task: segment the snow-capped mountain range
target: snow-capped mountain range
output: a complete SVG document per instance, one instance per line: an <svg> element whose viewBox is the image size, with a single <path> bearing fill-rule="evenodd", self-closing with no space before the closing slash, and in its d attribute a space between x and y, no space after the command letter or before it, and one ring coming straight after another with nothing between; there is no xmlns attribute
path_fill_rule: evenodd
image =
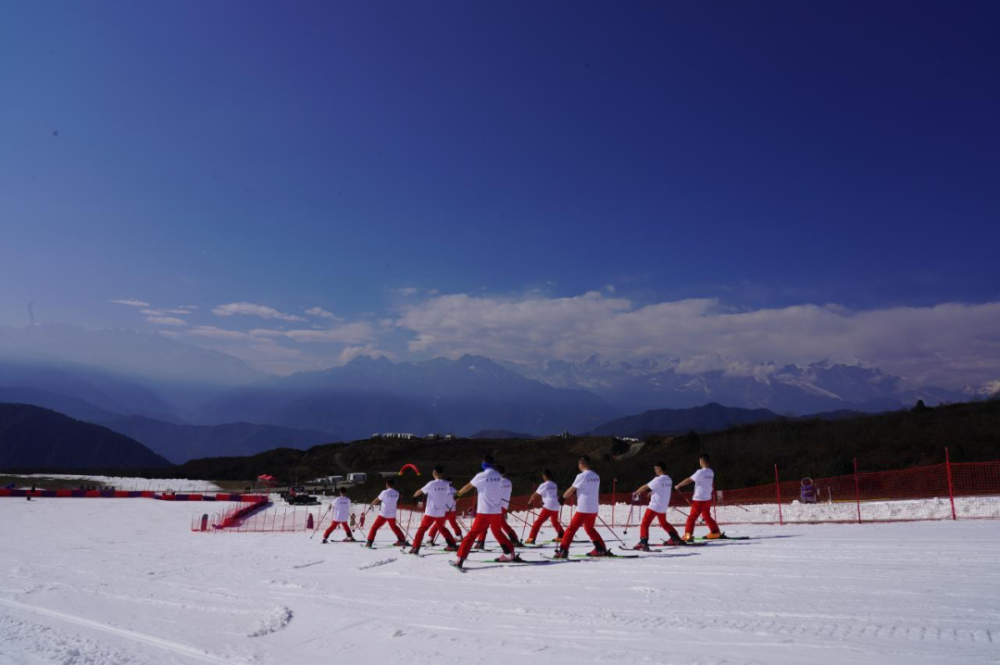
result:
<svg viewBox="0 0 1000 665"><path fill-rule="evenodd" d="M725 368L700 371L684 371L684 361L649 358L635 363L610 361L593 355L583 362L549 361L538 364L503 363L505 367L524 376L555 387L587 390L603 398L616 409L628 412L665 408L686 408L716 402L729 406L747 408L765 408L782 413L805 414L846 408L874 411L889 409L912 404L919 398L931 403L969 399L974 391L956 391L930 387L915 389L905 388L901 379L884 373L877 368L820 361L804 367L792 364L780 365L772 362L753 365L739 362L719 363Z"/></svg>

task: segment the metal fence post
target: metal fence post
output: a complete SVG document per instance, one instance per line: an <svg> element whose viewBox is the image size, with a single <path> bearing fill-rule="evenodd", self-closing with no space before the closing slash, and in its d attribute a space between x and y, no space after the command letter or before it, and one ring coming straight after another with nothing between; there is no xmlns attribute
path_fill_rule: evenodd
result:
<svg viewBox="0 0 1000 665"><path fill-rule="evenodd" d="M860 487L857 463L856 456L853 460L854 468L854 476L856 492L856 497L857 513L858 523L861 524L862 523L860 503Z"/></svg>
<svg viewBox="0 0 1000 665"><path fill-rule="evenodd" d="M957 515L955 507L952 471L950 461L950 456L948 447L945 448L947 478L948 482L949 496L951 507L952 519L957 521Z"/></svg>
<svg viewBox="0 0 1000 665"><path fill-rule="evenodd" d="M617 479L613 478L612 504L611 519L611 525L613 529L615 525L615 509L617 501L616 493L616 489Z"/></svg>
<svg viewBox="0 0 1000 665"><path fill-rule="evenodd" d="M776 463L774 466L777 501L779 517L779 525L783 525L783 516L781 502L780 485L778 465Z"/></svg>

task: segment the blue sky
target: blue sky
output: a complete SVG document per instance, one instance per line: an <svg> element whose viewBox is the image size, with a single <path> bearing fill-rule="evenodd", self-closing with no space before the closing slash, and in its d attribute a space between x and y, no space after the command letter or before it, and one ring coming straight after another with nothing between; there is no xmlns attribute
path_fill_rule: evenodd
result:
<svg viewBox="0 0 1000 665"><path fill-rule="evenodd" d="M712 302L713 313L768 311L833 304L854 313L932 307L953 303L985 307L1000 300L996 263L1000 205L1000 53L995 36L1000 10L996 3L681 3L253 2L87 3L31 2L0 9L0 229L0 324L22 325L29 299L41 320L189 333L198 326L230 331L355 328L303 350L299 340L281 339L282 348L304 354L301 366L343 360L344 347L430 355L477 347L412 343L444 332L398 325L470 303L582 303L588 291L625 302L619 313L689 299ZM305 320L212 314L214 307L248 302ZM190 314L148 315L110 300L147 301L156 312L196 304ZM649 343L622 342L621 356L646 352ZM261 359L270 368L285 372L299 365ZM338 318L305 315L317 306ZM998 335L990 318L980 336Z"/></svg>

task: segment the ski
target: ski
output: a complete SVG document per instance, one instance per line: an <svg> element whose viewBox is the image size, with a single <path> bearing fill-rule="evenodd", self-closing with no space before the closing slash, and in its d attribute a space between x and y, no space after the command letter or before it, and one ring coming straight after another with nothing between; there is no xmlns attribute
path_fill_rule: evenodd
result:
<svg viewBox="0 0 1000 665"><path fill-rule="evenodd" d="M699 537L694 540L698 541L704 541L709 542L721 540L750 540L753 538L749 536L727 536L723 534L722 537L714 539L710 539L706 537Z"/></svg>
<svg viewBox="0 0 1000 665"><path fill-rule="evenodd" d="M664 542L659 546L663 548L688 547L695 547L704 546L708 544L704 542L683 542L680 544L671 544L667 542Z"/></svg>
<svg viewBox="0 0 1000 665"><path fill-rule="evenodd" d="M488 560L489 564L490 563L505 565L535 565L547 563L545 561L537 560L528 560L518 559L511 561L503 561L498 558Z"/></svg>
<svg viewBox="0 0 1000 665"><path fill-rule="evenodd" d="M434 551L420 552L415 554L410 552L410 550L406 548L401 548L400 552L405 555L413 556L418 558L422 558L430 556L434 556L444 554L449 554L453 552L438 551Z"/></svg>
<svg viewBox="0 0 1000 665"><path fill-rule="evenodd" d="M535 566L550 565L562 563L571 563L574 561L564 560L553 560L547 557L543 557L543 560L531 560L501 561L498 559L486 560L478 563L488 564L486 565L476 565L470 568L464 566L460 567L455 561L450 561L449 564L464 573L473 570L486 570L498 566L510 567L513 566Z"/></svg>
<svg viewBox="0 0 1000 665"><path fill-rule="evenodd" d="M590 556L586 554L570 555L568 560L594 560L617 559L632 559L641 558L641 556L637 554L631 555L619 555L610 553L604 556ZM544 557L548 560L559 561L567 561L567 559L558 558L552 557Z"/></svg>
<svg viewBox="0 0 1000 665"><path fill-rule="evenodd" d="M455 561L448 561L449 565L456 570L461 573L465 573L468 571L461 565Z"/></svg>

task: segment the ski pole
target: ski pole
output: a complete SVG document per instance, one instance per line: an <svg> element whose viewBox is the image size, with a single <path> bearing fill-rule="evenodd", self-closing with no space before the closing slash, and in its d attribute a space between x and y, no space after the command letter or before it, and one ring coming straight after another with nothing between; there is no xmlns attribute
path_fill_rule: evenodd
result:
<svg viewBox="0 0 1000 665"><path fill-rule="evenodd" d="M519 515L514 513L510 511L506 514L514 517L521 521L522 523L527 524L527 521Z"/></svg>
<svg viewBox="0 0 1000 665"><path fill-rule="evenodd" d="M688 501L687 497L682 494L681 495L682 497L689 506L693 511L693 506L689 500ZM703 523L704 521L699 514L696 520L696 524L697 524L697 520L701 520Z"/></svg>
<svg viewBox="0 0 1000 665"><path fill-rule="evenodd" d="M626 545L624 541L615 533L614 529L609 526L606 521L602 519L598 513L597 517L605 528L607 528L615 538L619 542L624 546Z"/></svg>
<svg viewBox="0 0 1000 665"><path fill-rule="evenodd" d="M528 525L527 521L525 520L522 528L521 539L523 543L525 531ZM529 507L529 514L534 522L535 516L533 508Z"/></svg>
<svg viewBox="0 0 1000 665"><path fill-rule="evenodd" d="M631 519L633 514L634 506L635 506L634 501L635 495L633 494L630 498L630 508L623 533L627 535L629 525L631 524Z"/></svg>
<svg viewBox="0 0 1000 665"><path fill-rule="evenodd" d="M309 539L312 540L316 534L326 516L332 508L332 503L331 503L321 517L317 520L316 525L312 534Z"/></svg>

